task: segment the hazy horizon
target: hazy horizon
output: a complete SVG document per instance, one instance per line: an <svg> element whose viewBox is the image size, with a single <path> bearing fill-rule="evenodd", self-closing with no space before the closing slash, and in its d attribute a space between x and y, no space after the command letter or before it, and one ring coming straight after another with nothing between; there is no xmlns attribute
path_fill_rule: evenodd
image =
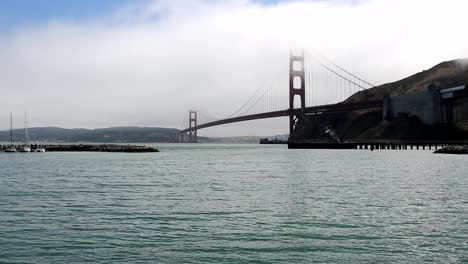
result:
<svg viewBox="0 0 468 264"><path fill-rule="evenodd" d="M178 128L164 127L160 127L154 126L156 127L138 126L129 126L107 127L86 128L78 127L73 127L67 128L63 127L47 126L43 126L39 127L28 127L28 130L37 129L45 129L52 128L63 129L74 130L74 129L78 130L82 129L91 130L110 129L127 128L139 128L160 129L173 129L178 130ZM253 136L249 135L227 136L208 136L206 137L214 138L221 137L219 138L232 137L263 137L261 136L267 137L284 136L288 134L288 133L284 134L275 134L255 135ZM24 127L13 127L13 132L20 131L22 132L20 133L24 133ZM6 129L1 129L0 132L6 132L10 133L10 129Z"/></svg>
<svg viewBox="0 0 468 264"><path fill-rule="evenodd" d="M468 57L468 37L464 33L464 13L468 8L468 2L461 0L435 1L416 0L412 1L395 0L261 1L174 0L136 1L124 0L95 2L86 0L68 5L55 0L35 1L21 0L0 4L0 57L0 86L4 94L0 114L0 130L8 130L10 125L10 112L14 112L14 127L24 127L24 111L28 112L29 127L96 128L129 126L179 128L184 117L191 108L206 112L218 117L227 116L246 101L257 87L288 67L288 50L299 47L321 53L352 72L377 85L398 80L434 66L440 62ZM210 128L199 131L199 136L259 136L288 134L288 118L277 118L268 120L252 121Z"/></svg>

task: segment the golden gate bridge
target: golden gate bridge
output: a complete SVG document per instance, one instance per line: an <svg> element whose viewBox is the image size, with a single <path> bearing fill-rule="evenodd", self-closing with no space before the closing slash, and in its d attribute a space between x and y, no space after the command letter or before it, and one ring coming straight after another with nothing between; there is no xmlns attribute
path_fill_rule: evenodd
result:
<svg viewBox="0 0 468 264"><path fill-rule="evenodd" d="M280 74L275 81L270 81L265 85L255 90L252 95L231 114L222 118L215 118L212 114L202 111L190 110L184 119L183 124L188 123L188 127L181 129L179 135L179 142L197 143L198 130L210 127L245 121L271 118L289 116L289 128L290 136L289 141L294 141L294 133L301 119L306 115L330 112L351 111L360 109L383 108L383 101L367 101L356 103L348 103L344 100L352 95L373 87L371 83L359 77L325 57L301 50L303 51L291 51L289 58L289 73Z"/></svg>

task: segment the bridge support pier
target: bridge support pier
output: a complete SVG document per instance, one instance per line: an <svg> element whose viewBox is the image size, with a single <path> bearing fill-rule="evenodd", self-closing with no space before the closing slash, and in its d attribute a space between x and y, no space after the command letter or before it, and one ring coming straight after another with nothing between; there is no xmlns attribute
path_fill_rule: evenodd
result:
<svg viewBox="0 0 468 264"><path fill-rule="evenodd" d="M300 118L304 115L305 111L305 73L304 54L303 50L300 55L294 55L291 51L290 56L290 63L289 86L289 112L290 126L290 141L294 141L294 133L293 133L296 129ZM300 101L299 111L295 111L295 97L299 95L299 103Z"/></svg>
<svg viewBox="0 0 468 264"><path fill-rule="evenodd" d="M197 135L197 130L195 129L193 130L190 128L198 126L197 125L197 112L192 110L189 113L189 129L190 129L188 133L189 133L189 143L196 143L198 142Z"/></svg>

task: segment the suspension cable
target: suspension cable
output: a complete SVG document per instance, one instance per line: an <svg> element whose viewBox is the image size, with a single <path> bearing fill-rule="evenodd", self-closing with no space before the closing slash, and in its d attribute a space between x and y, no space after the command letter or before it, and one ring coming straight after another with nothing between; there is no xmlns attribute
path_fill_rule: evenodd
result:
<svg viewBox="0 0 468 264"><path fill-rule="evenodd" d="M369 88L375 87L376 86L372 84L348 71L342 67L338 65L331 60L324 56L324 55L317 53L321 58L325 60L329 63L341 70L347 74L368 85L372 87ZM304 51L315 60L317 61L322 65L324 65L316 56L307 51ZM358 85L359 87L363 87L364 86ZM340 77L343 75L339 75Z"/></svg>

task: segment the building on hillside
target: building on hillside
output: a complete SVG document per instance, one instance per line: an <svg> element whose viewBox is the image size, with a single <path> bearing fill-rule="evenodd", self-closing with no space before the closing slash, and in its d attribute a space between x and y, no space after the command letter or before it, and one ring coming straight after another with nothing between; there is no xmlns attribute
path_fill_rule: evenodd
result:
<svg viewBox="0 0 468 264"><path fill-rule="evenodd" d="M418 92L387 97L384 101L384 106L383 113L385 121L389 121L401 115L416 116L425 124L432 125L449 122L454 124L460 128L468 131L468 85L439 89L431 84L426 90Z"/></svg>

